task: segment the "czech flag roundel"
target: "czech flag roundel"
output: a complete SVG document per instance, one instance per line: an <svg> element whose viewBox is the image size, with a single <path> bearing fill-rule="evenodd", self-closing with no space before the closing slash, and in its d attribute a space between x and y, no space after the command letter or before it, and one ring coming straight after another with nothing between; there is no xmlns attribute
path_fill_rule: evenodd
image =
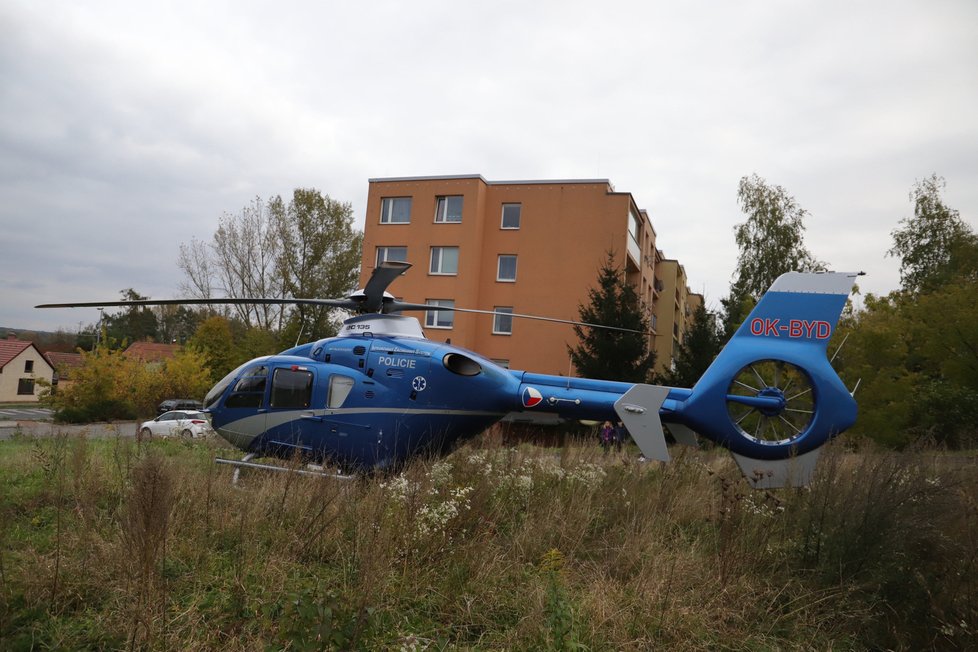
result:
<svg viewBox="0 0 978 652"><path fill-rule="evenodd" d="M541 393L536 389L532 387L526 387L522 394L522 403L524 407L531 408L541 403L543 399Z"/></svg>

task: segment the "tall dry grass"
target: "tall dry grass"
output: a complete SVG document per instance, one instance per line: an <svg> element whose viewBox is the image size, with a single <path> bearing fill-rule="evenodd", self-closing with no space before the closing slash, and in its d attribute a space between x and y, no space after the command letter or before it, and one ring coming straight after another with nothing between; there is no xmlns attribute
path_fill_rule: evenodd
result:
<svg viewBox="0 0 978 652"><path fill-rule="evenodd" d="M547 649L566 650L731 649L972 649L978 646L975 460L925 451L897 454L827 450L813 486L802 490L750 491L724 453L680 450L673 464L639 463L634 455L606 455L586 443L572 441L561 448L509 447L490 436L439 460L418 460L399 475L343 481L286 474L246 473L238 488L230 484L230 470L212 464L215 443L54 438L0 443L0 649Z"/></svg>

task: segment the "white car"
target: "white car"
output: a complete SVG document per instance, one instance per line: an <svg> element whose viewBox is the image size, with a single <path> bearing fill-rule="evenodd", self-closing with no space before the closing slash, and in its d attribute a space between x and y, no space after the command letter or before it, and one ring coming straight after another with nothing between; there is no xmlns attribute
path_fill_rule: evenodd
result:
<svg viewBox="0 0 978 652"><path fill-rule="evenodd" d="M179 436L185 438L193 438L204 437L215 433L207 416L203 413L198 411L169 411L150 421L146 421L140 425L139 434L141 438L149 438L153 436Z"/></svg>

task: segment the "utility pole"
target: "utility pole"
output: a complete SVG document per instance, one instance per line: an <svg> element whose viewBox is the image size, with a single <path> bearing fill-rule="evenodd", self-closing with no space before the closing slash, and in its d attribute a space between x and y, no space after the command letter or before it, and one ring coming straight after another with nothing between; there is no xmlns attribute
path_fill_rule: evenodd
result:
<svg viewBox="0 0 978 652"><path fill-rule="evenodd" d="M99 318L97 326L96 337L96 344L95 349L97 350L100 344L102 323L104 307L98 307L99 314Z"/></svg>

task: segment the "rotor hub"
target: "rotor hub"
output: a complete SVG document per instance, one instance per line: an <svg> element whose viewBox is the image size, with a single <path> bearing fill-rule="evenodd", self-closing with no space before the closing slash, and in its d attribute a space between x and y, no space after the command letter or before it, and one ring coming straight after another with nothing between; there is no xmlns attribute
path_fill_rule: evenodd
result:
<svg viewBox="0 0 978 652"><path fill-rule="evenodd" d="M761 413L767 417L776 417L784 411L787 403L784 392L777 387L767 386L760 390L757 395L762 398L771 399L775 399L777 402L773 404L769 401L763 406L758 408Z"/></svg>

